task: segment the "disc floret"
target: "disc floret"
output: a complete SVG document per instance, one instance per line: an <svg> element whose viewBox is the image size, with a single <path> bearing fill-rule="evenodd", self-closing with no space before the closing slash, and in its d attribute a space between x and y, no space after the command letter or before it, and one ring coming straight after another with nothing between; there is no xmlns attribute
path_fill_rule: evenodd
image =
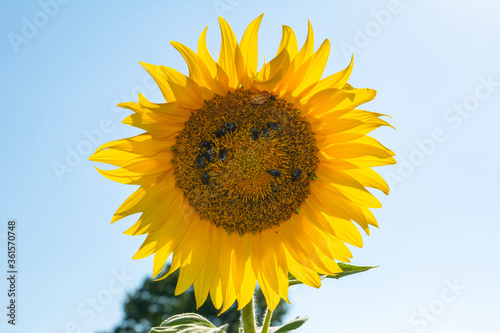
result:
<svg viewBox="0 0 500 333"><path fill-rule="evenodd" d="M238 89L235 93L228 93L225 97L217 96L212 101L206 101L204 107L192 113L184 129L178 137L173 149L175 154L173 161L177 183L201 217L206 219L230 232L255 233L277 225L291 217L309 193L310 176L316 168L318 163L314 134L309 124L291 104L279 98L268 98L262 103L254 103L255 94L247 90Z"/></svg>

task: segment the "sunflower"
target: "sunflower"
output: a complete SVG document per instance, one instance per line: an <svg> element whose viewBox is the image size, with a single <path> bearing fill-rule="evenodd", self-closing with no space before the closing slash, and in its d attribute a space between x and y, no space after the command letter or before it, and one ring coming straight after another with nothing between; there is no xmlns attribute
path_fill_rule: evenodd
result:
<svg viewBox="0 0 500 333"><path fill-rule="evenodd" d="M387 194L389 189L386 183L371 167L395 163L394 153L366 134L379 127L391 125L380 118L383 114L356 109L360 105L373 99L376 93L373 89L356 89L347 83L353 64L338 73L322 78L331 45L326 39L314 53L313 31L310 22L305 43L299 51L294 31L285 25L277 56L258 69L257 38L262 15L250 23L239 43L227 22L219 17L222 39L218 61L212 58L206 44L206 28L201 34L196 52L177 42L171 42L188 64L189 77L169 67L141 63L159 87L167 103L152 103L140 94L137 102L122 103L118 106L134 111L122 122L145 130L143 134L107 143L98 148L90 159L120 167L113 170L96 170L113 181L140 186L117 210L111 222L142 212L137 222L123 233L130 235L148 235L133 259L154 255L153 277L164 278L179 268L176 294L183 293L193 284L198 307L202 305L209 295L216 308L226 311L236 300L240 309L250 302L257 283L261 288L270 309L274 311L281 298L287 301L290 274L307 285L318 288L321 284L318 274L336 274L342 271L335 261L349 262L352 255L346 243L362 248L362 237L354 221L369 235L369 225L378 226L369 208L381 207L380 203L365 187L376 188ZM158 277L171 256L171 269L162 277Z"/></svg>

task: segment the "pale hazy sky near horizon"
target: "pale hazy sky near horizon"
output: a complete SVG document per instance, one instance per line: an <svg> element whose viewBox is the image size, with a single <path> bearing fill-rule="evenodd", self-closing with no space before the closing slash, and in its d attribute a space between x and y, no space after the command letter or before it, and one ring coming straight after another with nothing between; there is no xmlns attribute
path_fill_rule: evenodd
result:
<svg viewBox="0 0 500 333"><path fill-rule="evenodd" d="M7 280L0 279L0 332L47 332L56 333L109 331L123 316L122 303L127 292L133 291L152 271L152 258L137 260L130 259L144 239L121 234L133 223L133 217L110 226L110 217L134 187L115 183L99 175L87 158L99 144L139 133L121 122L125 114L115 104L136 99L140 91L154 101L161 101L161 95L137 61L169 66L187 74L187 66L169 42L178 41L195 49L200 32L208 25L208 45L215 55L221 47L217 16L222 13L240 39L248 22L265 12L259 39L260 61L274 56L280 40L282 23L293 27L300 45L305 39L308 18L313 24L316 48L327 37L333 45L325 75L345 68L354 52L354 69L349 83L378 90L377 98L363 107L369 110L389 114L396 131L388 128L375 131L374 136L397 153L398 165L377 169L391 184L391 195L377 194L384 206L374 212L381 226L364 239L364 248L352 248L355 265L381 265L372 271L341 280L325 281L319 290L299 285L290 289L290 310L286 318L307 314L309 321L297 332L404 333L500 333L499 215L500 211L500 62L500 1L392 1L268 1L228 0L186 1L23 1L3 0L0 5L2 120L2 183L0 203L0 266L6 276L6 223L14 217L18 224L18 315L16 327L7 324ZM53 168L64 164L66 173Z"/></svg>

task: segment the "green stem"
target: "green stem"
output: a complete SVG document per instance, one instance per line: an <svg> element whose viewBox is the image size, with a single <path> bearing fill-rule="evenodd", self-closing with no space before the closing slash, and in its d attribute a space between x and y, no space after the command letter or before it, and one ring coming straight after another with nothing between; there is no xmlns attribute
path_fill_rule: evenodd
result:
<svg viewBox="0 0 500 333"><path fill-rule="evenodd" d="M272 315L273 312L268 309L267 309L263 325L261 333L267 333L269 329Z"/></svg>
<svg viewBox="0 0 500 333"><path fill-rule="evenodd" d="M254 300L252 296L252 300L241 310L242 315L243 331L245 333L256 333L255 317L254 308Z"/></svg>

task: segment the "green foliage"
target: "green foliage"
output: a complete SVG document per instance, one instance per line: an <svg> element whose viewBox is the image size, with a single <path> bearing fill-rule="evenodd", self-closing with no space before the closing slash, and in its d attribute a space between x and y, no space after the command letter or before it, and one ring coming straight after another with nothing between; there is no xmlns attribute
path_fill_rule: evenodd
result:
<svg viewBox="0 0 500 333"><path fill-rule="evenodd" d="M125 315L123 320L118 326L114 328L113 333L146 333L150 331L151 327L157 326L164 321L175 315L191 312L195 312L206 318L217 327L223 324L229 324L227 333L239 333L239 328L240 313L236 308L236 303L228 310L219 316L217 316L220 311L214 308L210 299L208 299L203 306L196 310L196 303L194 293L192 288L180 295L176 296L174 294L176 284L178 277L178 271L162 281L154 281L150 278L146 278L142 286L134 292L129 294L124 304ZM266 303L261 291L258 289L255 295L256 301L256 317L261 319L266 308ZM280 325L282 322L282 318L286 313L287 309L283 300L274 311L272 325Z"/></svg>

